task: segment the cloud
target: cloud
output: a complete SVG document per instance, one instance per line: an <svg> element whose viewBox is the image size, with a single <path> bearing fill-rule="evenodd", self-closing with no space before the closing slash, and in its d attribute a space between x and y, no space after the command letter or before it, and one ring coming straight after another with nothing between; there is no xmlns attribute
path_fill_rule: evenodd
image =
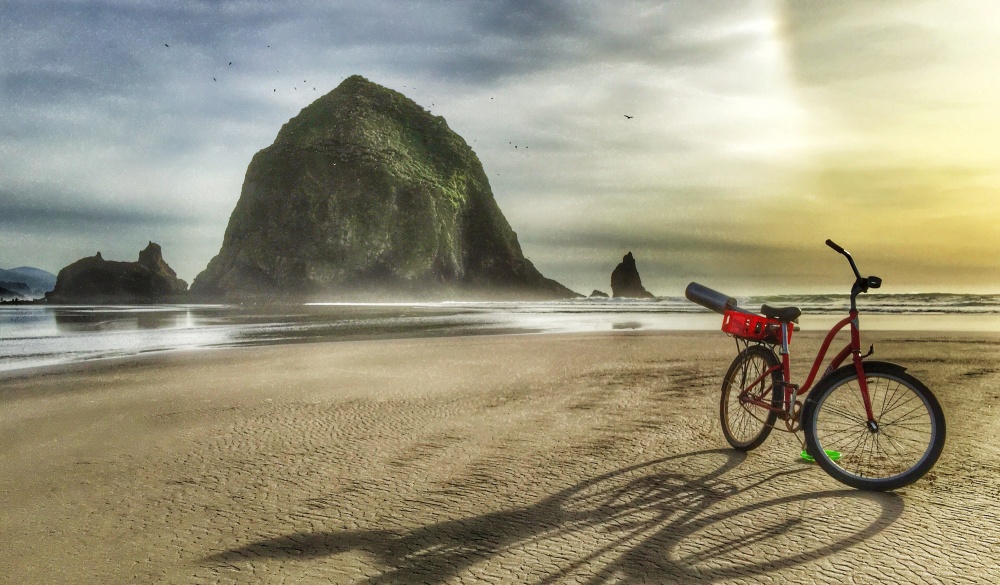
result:
<svg viewBox="0 0 1000 585"><path fill-rule="evenodd" d="M807 1L784 1L783 8L783 29L791 46L789 53L793 72L801 83L808 85L824 85L882 76L912 73L925 69L942 59L945 45L934 29L907 15L919 2L900 0L876 3L854 0L827 2Z"/></svg>
<svg viewBox="0 0 1000 585"><path fill-rule="evenodd" d="M0 75L0 86L6 89L3 95L8 104L29 104L35 106L60 102L73 98L90 97L101 92L98 84L90 79L73 73L40 70L11 72Z"/></svg>
<svg viewBox="0 0 1000 585"><path fill-rule="evenodd" d="M16 191L0 188L0 208L4 209L0 217L0 227L7 228L17 227L61 231L76 231L92 226L154 226L165 227L200 223L198 216L181 212L169 213L136 206L124 207L113 206L100 203L98 198L92 195L41 188L29 188Z"/></svg>
<svg viewBox="0 0 1000 585"><path fill-rule="evenodd" d="M478 152L495 194L531 259L543 272L583 291L632 246L653 283L669 284L695 273L771 284L779 280L825 282L823 238L839 237L903 267L904 259L924 255L929 272L947 274L950 266L920 241L964 254L956 269L970 273L994 238L996 145L998 84L980 73L992 69L1000 49L989 30L991 9L974 3L910 2L659 2L418 0L403 2L260 1L8 0L0 16L0 202L5 233L52 238L74 222L82 237L61 236L56 246L83 246L77 258L120 228L142 244L143 231L160 230L192 277L217 250L251 156L271 143L281 125L349 74L359 73L400 91L447 120ZM22 246L15 248L43 262L45 256Z"/></svg>
<svg viewBox="0 0 1000 585"><path fill-rule="evenodd" d="M122 206L104 203L101 198L87 193L67 191L43 185L13 190L0 187L0 266L28 265L55 272L74 261L101 250L108 259L133 260L147 241L155 241L163 246L167 260L181 276L189 281L205 266L205 253L215 253L221 243L222 234L206 227L212 220L201 215L198 209L155 210L133 202Z"/></svg>

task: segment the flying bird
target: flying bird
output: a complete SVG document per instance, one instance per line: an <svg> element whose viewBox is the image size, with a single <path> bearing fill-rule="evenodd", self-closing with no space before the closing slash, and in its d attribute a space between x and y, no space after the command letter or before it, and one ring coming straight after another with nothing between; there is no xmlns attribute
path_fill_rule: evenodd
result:
<svg viewBox="0 0 1000 585"><path fill-rule="evenodd" d="M169 48L169 45L165 43L165 47Z"/></svg>
<svg viewBox="0 0 1000 585"><path fill-rule="evenodd" d="M623 116L627 118L628 119L633 119L634 116L626 115Z"/></svg>
<svg viewBox="0 0 1000 585"><path fill-rule="evenodd" d="M213 77L213 81L217 81L216 78Z"/></svg>
<svg viewBox="0 0 1000 585"><path fill-rule="evenodd" d="M230 67L232 64L232 62L229 62Z"/></svg>

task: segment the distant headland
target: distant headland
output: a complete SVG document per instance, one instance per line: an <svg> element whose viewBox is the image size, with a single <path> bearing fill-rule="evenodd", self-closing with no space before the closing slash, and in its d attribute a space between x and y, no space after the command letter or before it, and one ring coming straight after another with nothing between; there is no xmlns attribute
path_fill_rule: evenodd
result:
<svg viewBox="0 0 1000 585"><path fill-rule="evenodd" d="M0 269L0 301L6 301L11 300L16 301L40 298L54 287L56 280L56 276L47 271L32 267L23 266L11 269Z"/></svg>

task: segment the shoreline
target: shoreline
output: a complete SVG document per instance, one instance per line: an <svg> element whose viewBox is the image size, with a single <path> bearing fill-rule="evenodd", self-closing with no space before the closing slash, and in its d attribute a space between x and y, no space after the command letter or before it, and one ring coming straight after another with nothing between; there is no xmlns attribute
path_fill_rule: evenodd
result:
<svg viewBox="0 0 1000 585"><path fill-rule="evenodd" d="M248 309L234 306L161 306L32 308L23 307L0 310L0 380L6 372L33 371L65 363L95 363L103 359L191 349L215 349L332 341L511 334L571 334L589 332L641 331L653 334L671 331L720 331L721 315L692 309L689 301L634 301L558 303L471 304L467 303L384 305L306 305ZM1000 334L1000 315L978 314L876 314L862 316L862 334L900 331ZM841 319L841 315L819 313L802 316L799 335L827 329Z"/></svg>
<svg viewBox="0 0 1000 585"><path fill-rule="evenodd" d="M588 330L562 332L514 326L489 328L470 326L455 326L450 330L381 331L377 330L334 337L294 337L231 342L193 347L176 347L141 351L127 355L113 355L63 361L47 364L0 368L0 381L72 371L82 368L98 367L106 363L141 363L145 360L162 356L223 352L231 350L329 343L371 342L416 339L432 339L546 335L551 336L598 335L652 335L717 334L732 341L731 337L714 328L669 329L615 328L610 331ZM868 336L888 338L899 336L937 336L945 340L966 337L987 340L1000 339L1000 331L989 330L915 329L862 329L862 345ZM803 331L796 326L791 349L801 362L804 351L809 353L808 360L812 361L819 344L826 335L828 325L818 326L814 323L811 328ZM817 341L816 348L803 347L798 342L805 338ZM833 346L850 331L844 328L835 338ZM714 315L701 315L714 321Z"/></svg>

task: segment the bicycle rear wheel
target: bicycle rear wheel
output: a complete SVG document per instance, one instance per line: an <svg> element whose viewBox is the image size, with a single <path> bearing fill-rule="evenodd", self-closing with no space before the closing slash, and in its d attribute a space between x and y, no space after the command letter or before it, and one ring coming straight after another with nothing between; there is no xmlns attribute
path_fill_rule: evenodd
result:
<svg viewBox="0 0 1000 585"><path fill-rule="evenodd" d="M905 372L901 366L884 362L865 362L864 367L875 424L870 424L866 414L855 367L851 364L838 369L821 382L810 394L803 409L802 423L808 452L826 472L842 483L863 490L883 491L897 489L915 482L932 468L943 449L945 438L945 418L938 401L920 381ZM840 458L835 461L827 454L827 450L840 452Z"/></svg>
<svg viewBox="0 0 1000 585"><path fill-rule="evenodd" d="M771 403L774 408L780 408L784 399L780 391L781 376L778 369L767 375L767 370L779 364L773 352L760 345L752 345L743 350L734 360L723 381L720 408L720 419L724 436L733 448L744 451L749 451L759 446L768 436L777 418L777 412L759 405L747 402L747 397Z"/></svg>

